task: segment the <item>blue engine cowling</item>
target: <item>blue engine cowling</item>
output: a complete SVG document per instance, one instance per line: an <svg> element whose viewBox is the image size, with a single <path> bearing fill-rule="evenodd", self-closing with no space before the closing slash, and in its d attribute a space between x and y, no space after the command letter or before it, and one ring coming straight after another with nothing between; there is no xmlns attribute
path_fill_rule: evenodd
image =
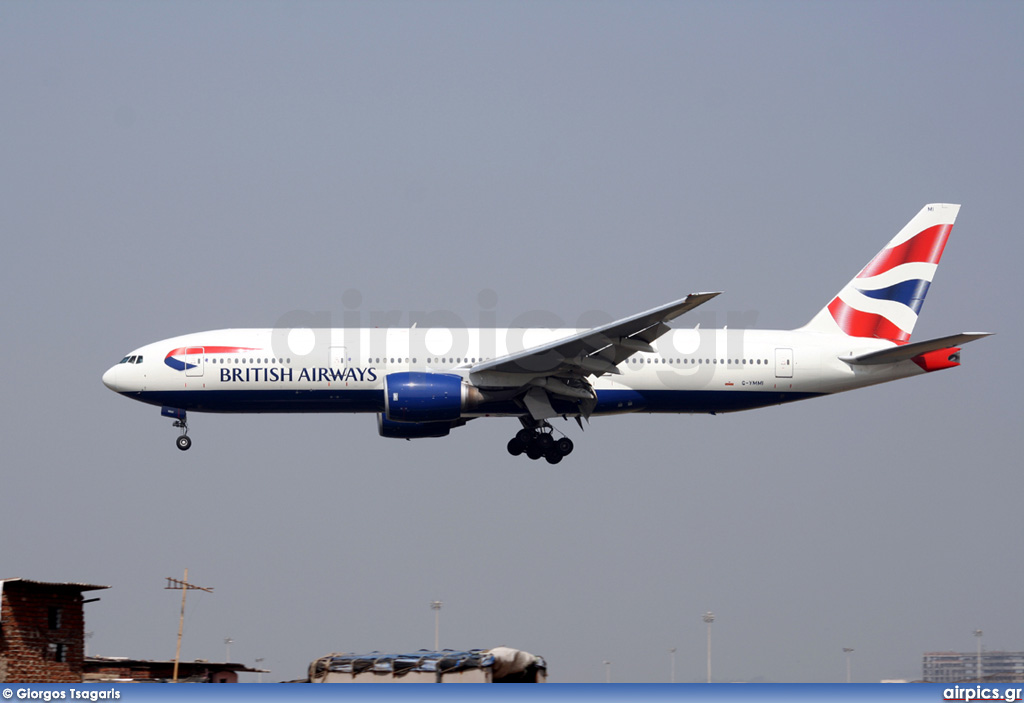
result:
<svg viewBox="0 0 1024 703"><path fill-rule="evenodd" d="M390 438L409 439L443 437L448 435L453 426L463 425L465 421L449 422L431 422L421 423L397 422L390 420L382 413L378 413L377 418L379 436Z"/></svg>
<svg viewBox="0 0 1024 703"><path fill-rule="evenodd" d="M389 373L385 378L385 419L399 423L443 423L460 419L464 407L467 389L459 375L416 372Z"/></svg>

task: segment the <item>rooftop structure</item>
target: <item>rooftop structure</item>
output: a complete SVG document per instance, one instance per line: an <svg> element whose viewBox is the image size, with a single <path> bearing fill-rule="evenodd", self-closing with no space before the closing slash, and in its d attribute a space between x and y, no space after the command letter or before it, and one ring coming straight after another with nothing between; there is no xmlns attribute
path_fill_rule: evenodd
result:
<svg viewBox="0 0 1024 703"><path fill-rule="evenodd" d="M172 680L175 662L171 660L153 660L133 659L125 657L86 657L84 663L84 675L82 680L86 682L167 682ZM238 672L259 673L268 673L267 670L250 668L240 663L212 662L205 660L179 661L179 682L216 683L238 683Z"/></svg>
<svg viewBox="0 0 1024 703"><path fill-rule="evenodd" d="M488 650L475 649L466 651L442 650L421 650L407 654L392 654L377 652L366 654L331 654L311 662L308 681L314 683L350 683L373 682L432 683L540 683L546 680L546 662L540 657L523 651L505 647L498 647Z"/></svg>

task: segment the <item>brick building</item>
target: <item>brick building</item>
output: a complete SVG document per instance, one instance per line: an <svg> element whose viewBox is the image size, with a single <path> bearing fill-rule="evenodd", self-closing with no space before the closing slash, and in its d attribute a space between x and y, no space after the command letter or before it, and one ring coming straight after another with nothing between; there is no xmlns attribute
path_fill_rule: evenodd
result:
<svg viewBox="0 0 1024 703"><path fill-rule="evenodd" d="M97 599L85 599L82 593L109 588L104 586L75 583L48 583L18 578L0 579L0 682L45 683L81 683L83 675L84 643L84 621L83 604Z"/></svg>

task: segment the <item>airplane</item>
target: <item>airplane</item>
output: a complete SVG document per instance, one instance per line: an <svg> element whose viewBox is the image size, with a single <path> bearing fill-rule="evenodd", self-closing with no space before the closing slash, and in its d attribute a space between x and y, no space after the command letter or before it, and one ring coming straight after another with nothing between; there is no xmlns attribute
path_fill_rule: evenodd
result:
<svg viewBox="0 0 1024 703"><path fill-rule="evenodd" d="M177 448L191 448L186 413L374 413L380 436L407 440L447 436L451 430L479 417L517 417L522 427L507 443L507 452L558 464L575 446L563 431L557 437L551 419L572 418L581 426L592 417L632 413L722 413L753 409L831 394L959 366L961 346L990 333L962 333L919 342L909 340L960 207L953 204L928 204L804 326L790 330L671 328L668 323L714 298L719 292L698 293L591 329L444 329L411 327L379 329L228 329L177 336L134 349L101 376L105 386L122 395L155 406L178 427Z"/></svg>

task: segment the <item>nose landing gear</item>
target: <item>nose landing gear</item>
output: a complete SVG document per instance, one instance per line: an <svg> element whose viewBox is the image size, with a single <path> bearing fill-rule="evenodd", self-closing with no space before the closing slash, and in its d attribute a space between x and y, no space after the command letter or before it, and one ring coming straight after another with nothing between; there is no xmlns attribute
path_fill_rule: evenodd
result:
<svg viewBox="0 0 1024 703"><path fill-rule="evenodd" d="M524 453L532 460L537 460L542 457L546 459L549 464L556 464L573 451L574 445L570 437L564 436L556 440L553 434L553 429L549 423L543 421L533 428L525 427L516 434L507 444L507 451L515 457Z"/></svg>
<svg viewBox="0 0 1024 703"><path fill-rule="evenodd" d="M176 445L179 450L186 451L191 447L192 441L188 434L187 415L185 410L177 408L163 407L161 410L161 416L174 418L173 427L180 429L180 434L176 441Z"/></svg>

